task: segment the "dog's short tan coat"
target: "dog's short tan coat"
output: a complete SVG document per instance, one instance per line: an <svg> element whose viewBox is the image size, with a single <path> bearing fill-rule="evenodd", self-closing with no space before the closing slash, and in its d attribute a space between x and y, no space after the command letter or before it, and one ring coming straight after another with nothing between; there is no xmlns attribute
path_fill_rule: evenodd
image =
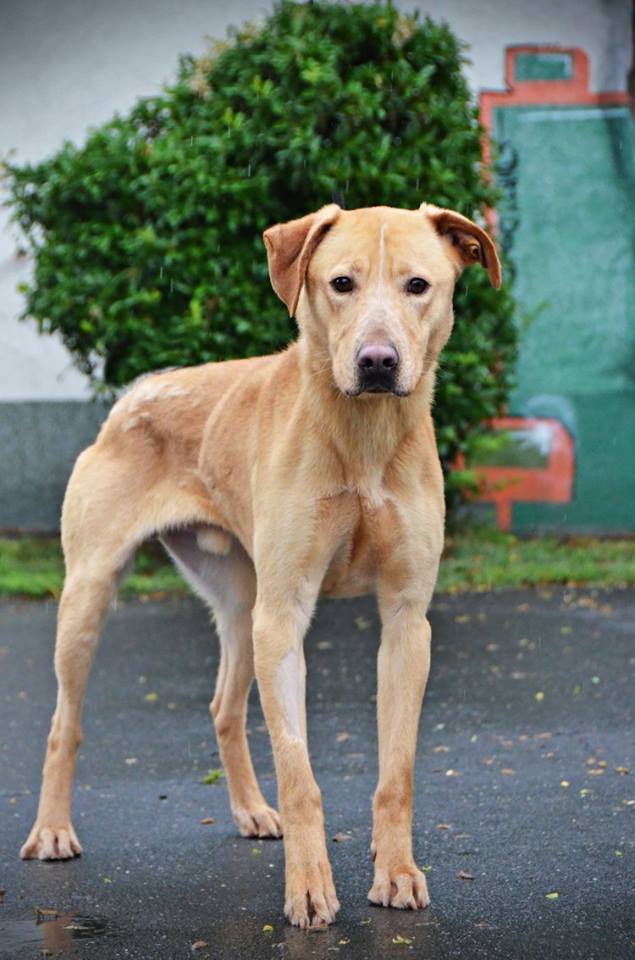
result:
<svg viewBox="0 0 635 960"><path fill-rule="evenodd" d="M67 574L59 608L55 665L60 690L48 740L38 817L20 855L60 860L81 852L71 821L71 791L84 689L105 612L136 546L158 533L186 578L213 609L221 645L220 669L211 708L235 820L243 836L284 836L286 863L285 912L290 922L303 927L333 922L338 908L325 841L320 792L311 769L306 739L304 636L319 595L348 597L376 591L383 626L378 659L379 778L373 804L374 882L368 898L377 904L416 908L428 904L427 884L412 855L412 775L420 708L429 669L430 629L426 618L443 543L444 506L443 485L430 411L437 357L452 330L452 288L463 266L480 261L497 287L501 269L492 240L479 226L453 212L424 204L417 212L380 207L342 212L336 205L264 232L272 285L299 323L300 338L281 354L158 373L142 379L115 404L94 445L79 456L67 489L61 522ZM280 815L266 804L255 777L246 737L246 699L255 673L274 752ZM388 345L398 361L390 393L360 392L360 350L366 345ZM348 277L350 289L338 292L331 281ZM427 281L413 288L412 277Z"/></svg>

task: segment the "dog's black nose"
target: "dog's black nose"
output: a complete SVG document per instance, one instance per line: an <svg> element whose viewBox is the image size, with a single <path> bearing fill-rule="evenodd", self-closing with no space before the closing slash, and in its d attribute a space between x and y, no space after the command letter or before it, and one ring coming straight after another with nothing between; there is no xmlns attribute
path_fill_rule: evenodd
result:
<svg viewBox="0 0 635 960"><path fill-rule="evenodd" d="M396 348L388 343L368 343L360 348L356 360L359 372L360 387L362 391L379 392L394 390L397 367L399 363L399 357Z"/></svg>

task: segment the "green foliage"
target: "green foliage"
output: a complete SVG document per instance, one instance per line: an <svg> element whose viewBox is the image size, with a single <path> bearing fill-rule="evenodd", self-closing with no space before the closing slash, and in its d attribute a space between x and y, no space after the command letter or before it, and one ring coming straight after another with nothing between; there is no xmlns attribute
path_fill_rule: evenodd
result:
<svg viewBox="0 0 635 960"><path fill-rule="evenodd" d="M81 148L67 142L53 157L37 165L5 165L15 218L27 235L35 255L34 281L26 287L25 316L35 318L42 332L58 331L78 364L100 388L120 386L149 369L272 352L294 336L293 327L269 286L261 233L269 224L300 216L334 199L349 208L379 204L416 208L423 199L473 216L497 199L481 171L478 123L462 71L462 47L447 26L403 15L386 4L292 3L284 0L262 26L247 25L200 60L182 57L176 81L159 96L141 99L128 114L92 131ZM507 395L516 346L510 294L491 290L484 272L470 269L460 280L456 295L457 323L439 372L435 418L442 459L446 466L469 441L483 419L500 411Z"/></svg>

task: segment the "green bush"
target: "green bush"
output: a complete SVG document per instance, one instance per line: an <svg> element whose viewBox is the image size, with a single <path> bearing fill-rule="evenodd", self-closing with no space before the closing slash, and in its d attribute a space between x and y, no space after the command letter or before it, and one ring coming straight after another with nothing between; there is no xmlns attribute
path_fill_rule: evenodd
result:
<svg viewBox="0 0 635 960"><path fill-rule="evenodd" d="M119 387L146 370L274 351L294 336L293 326L269 285L261 231L272 223L302 215L334 199L349 208L379 204L416 208L423 199L473 216L496 199L482 174L477 118L462 71L462 46L447 26L399 14L390 4L281 3L261 26L247 25L201 59L182 57L176 81L160 95L139 100L130 112L91 132L81 148L66 142L54 156L38 165L5 165L15 219L25 231L35 256L35 276L26 290L25 317L34 317L43 333L58 331L80 367L100 389ZM507 394L516 349L510 294L491 290L483 272L466 271L456 291L457 325L440 367L435 414L440 450L444 464L470 445L482 420L499 412Z"/></svg>

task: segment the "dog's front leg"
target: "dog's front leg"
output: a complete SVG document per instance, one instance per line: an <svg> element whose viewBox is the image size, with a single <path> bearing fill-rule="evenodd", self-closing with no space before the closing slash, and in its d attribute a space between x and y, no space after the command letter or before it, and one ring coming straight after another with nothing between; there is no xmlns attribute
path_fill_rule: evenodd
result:
<svg viewBox="0 0 635 960"><path fill-rule="evenodd" d="M382 636L378 659L378 703L379 779L373 803L373 827L372 852L374 860L374 882L368 898L379 905L413 909L426 907L429 902L425 877L415 865L412 850L412 804L413 772L419 716L430 664L430 627L425 615L427 605L402 599L397 595L388 598L379 596L382 621Z"/></svg>
<svg viewBox="0 0 635 960"><path fill-rule="evenodd" d="M285 913L290 923L304 928L332 923L339 908L326 849L320 791L312 772L307 745L305 703L305 663L302 643L315 600L299 603L259 596L254 613L254 637L255 667L261 700L272 743L277 775L279 806L283 830L285 854Z"/></svg>

